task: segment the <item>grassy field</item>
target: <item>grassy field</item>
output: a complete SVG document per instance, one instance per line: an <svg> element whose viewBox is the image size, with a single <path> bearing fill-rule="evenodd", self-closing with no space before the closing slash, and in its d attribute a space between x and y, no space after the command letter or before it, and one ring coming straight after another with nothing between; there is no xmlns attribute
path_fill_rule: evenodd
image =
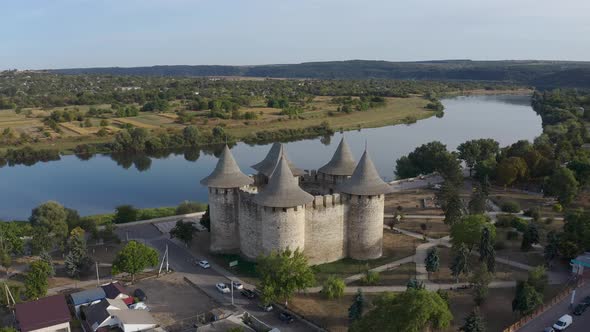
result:
<svg viewBox="0 0 590 332"><path fill-rule="evenodd" d="M374 260L360 261L347 258L335 262L317 265L313 267L316 273L316 281L319 286L325 280L332 275L343 278L356 274L362 273L368 269L383 265L415 254L415 249L419 244L419 240L402 234L398 234L385 230L383 240L383 257Z"/></svg>
<svg viewBox="0 0 590 332"><path fill-rule="evenodd" d="M408 98L386 98L385 105L364 111L347 113L336 112L338 105L331 103L332 97L317 97L307 105L297 119L289 119L287 115L282 115L280 109L264 107L263 101L255 101L251 107L241 107L240 112L254 112L258 117L253 120L208 118L209 111L185 111L193 117L192 124L197 126L203 133L217 126L223 126L228 133L240 140L258 131L274 131L282 129L300 129L316 126L325 121L335 130L348 130L414 122L435 115L432 111L425 109L428 100L416 96ZM175 105L166 113L141 113L137 116L121 118L108 113L98 118L90 118L91 127L81 127L81 121L59 123L60 133L54 131L43 123L43 119L54 111L61 110L77 110L84 114L92 107L100 109L110 109L110 105L84 106L64 107L46 109L24 109L18 114L11 110L0 111L0 131L7 127L13 129L15 138L24 133L33 139L32 147L41 148L57 148L67 153L72 151L75 146L84 143L92 144L112 141L112 136L119 128L129 125L150 130L181 129L189 124L178 124L176 111L183 110L183 105ZM97 137L101 119L106 119L109 123L110 135L103 137ZM11 147L11 140L5 140L0 150Z"/></svg>

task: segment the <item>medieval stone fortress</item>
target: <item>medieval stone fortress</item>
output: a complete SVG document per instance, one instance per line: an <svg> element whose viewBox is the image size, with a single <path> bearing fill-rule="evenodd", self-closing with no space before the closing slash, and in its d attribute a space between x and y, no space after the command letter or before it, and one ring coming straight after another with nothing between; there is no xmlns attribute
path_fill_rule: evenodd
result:
<svg viewBox="0 0 590 332"><path fill-rule="evenodd" d="M262 161L251 167L259 172L251 177L241 172L227 145L224 149L213 172L200 182L209 188L209 198L211 229L211 240L210 251L218 253L239 253L244 257L251 260L274 251L289 249L303 251L311 264L327 263L347 257L359 260L375 259L382 255L384 196L393 189L381 179L366 149L357 165L346 142L343 138L331 160L316 171L302 171L291 163L282 144L276 142Z"/></svg>

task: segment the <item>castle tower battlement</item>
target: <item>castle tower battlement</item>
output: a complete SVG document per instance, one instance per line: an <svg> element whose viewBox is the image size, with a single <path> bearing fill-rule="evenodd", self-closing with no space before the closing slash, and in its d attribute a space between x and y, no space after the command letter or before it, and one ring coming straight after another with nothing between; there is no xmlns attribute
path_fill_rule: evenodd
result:
<svg viewBox="0 0 590 332"><path fill-rule="evenodd" d="M382 251L384 196L392 190L379 176L366 150L356 166L347 144L343 138L329 163L317 170L303 172L289 161L283 146L275 142L264 160L252 167L260 172L252 177L245 176L239 169L228 148L225 148L213 173L200 182L209 187L209 197L211 224L211 250L215 252L239 252L243 257L253 260L262 255L286 249L303 251L311 264L325 263L348 257L361 260L380 258ZM321 194L311 195L302 188L317 189Z"/></svg>

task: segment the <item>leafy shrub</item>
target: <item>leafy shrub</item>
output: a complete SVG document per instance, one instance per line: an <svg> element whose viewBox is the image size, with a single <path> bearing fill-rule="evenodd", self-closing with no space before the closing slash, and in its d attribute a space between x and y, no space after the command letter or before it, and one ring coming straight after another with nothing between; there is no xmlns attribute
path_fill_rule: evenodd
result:
<svg viewBox="0 0 590 332"><path fill-rule="evenodd" d="M550 217L546 218L545 219L545 224L547 224L548 225L553 223L554 221L554 219Z"/></svg>
<svg viewBox="0 0 590 332"><path fill-rule="evenodd" d="M114 220L115 223L123 223L132 222L138 220L138 210L133 207L134 206L128 205L120 205L122 206L117 206L115 210L116 210Z"/></svg>
<svg viewBox="0 0 590 332"><path fill-rule="evenodd" d="M554 204L552 208L554 210L552 211L558 212L562 212L563 210L563 206L561 204L557 203L555 204Z"/></svg>
<svg viewBox="0 0 590 332"><path fill-rule="evenodd" d="M501 209L503 212L512 213L518 213L521 209L519 204L517 203L519 202L511 201L506 201L501 204Z"/></svg>
<svg viewBox="0 0 590 332"><path fill-rule="evenodd" d="M512 227L519 231L520 232L524 232L526 229L528 225L528 223L527 221L520 218L517 218L512 221Z"/></svg>
<svg viewBox="0 0 590 332"><path fill-rule="evenodd" d="M186 214L190 213L199 212L205 211L207 207L206 204L200 203L198 202L184 201L177 206L175 212L176 215Z"/></svg>
<svg viewBox="0 0 590 332"><path fill-rule="evenodd" d="M379 272L367 270L365 274L361 279L361 283L365 284L366 285L375 285L380 279L380 277Z"/></svg>
<svg viewBox="0 0 590 332"><path fill-rule="evenodd" d="M525 216L530 217L534 220L536 221L540 219L540 212L539 208L534 207L534 208L527 209L524 213Z"/></svg>
<svg viewBox="0 0 590 332"><path fill-rule="evenodd" d="M322 292L328 299L332 299L339 298L344 294L345 284L343 280L339 278L334 276L330 276L324 283L322 288Z"/></svg>

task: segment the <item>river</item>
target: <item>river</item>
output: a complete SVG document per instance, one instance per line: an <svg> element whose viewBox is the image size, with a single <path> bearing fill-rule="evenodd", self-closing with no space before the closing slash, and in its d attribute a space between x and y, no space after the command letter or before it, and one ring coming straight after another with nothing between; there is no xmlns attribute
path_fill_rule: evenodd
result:
<svg viewBox="0 0 590 332"><path fill-rule="evenodd" d="M197 160L189 161L181 154L172 154L164 158L139 159L123 168L108 155L98 155L84 161L75 156L66 156L57 161L25 166L4 167L0 169L0 220L27 219L32 208L48 200L54 200L85 215L112 212L117 205L130 204L139 207L173 206L185 200L206 201L207 191L198 182L212 171L217 159L214 155L201 152ZM345 132L345 136L356 159L360 158L366 142L371 156L382 177L392 180L395 161L421 144L436 140L443 142L449 149L453 149L466 140L478 138L494 138L503 146L525 139L532 140L542 132L541 120L531 108L529 96L495 95L485 96L465 96L443 99L446 114L441 118L432 117L410 125L399 125ZM291 160L301 169L316 169L328 162L343 134L337 133L330 138L318 138L286 143L286 149ZM255 172L250 166L263 159L271 145L250 146L239 142L232 150L237 162L246 174Z"/></svg>

